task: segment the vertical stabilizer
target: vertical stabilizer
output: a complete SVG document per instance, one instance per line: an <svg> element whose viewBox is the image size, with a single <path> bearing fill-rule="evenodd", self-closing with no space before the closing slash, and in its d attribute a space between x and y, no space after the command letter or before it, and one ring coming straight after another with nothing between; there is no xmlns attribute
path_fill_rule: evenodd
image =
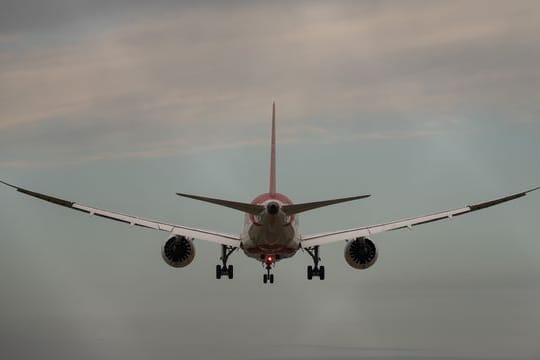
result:
<svg viewBox="0 0 540 360"><path fill-rule="evenodd" d="M272 127L271 148L270 171L270 181L269 194L276 194L276 141L275 118L275 102L273 102L272 115Z"/></svg>

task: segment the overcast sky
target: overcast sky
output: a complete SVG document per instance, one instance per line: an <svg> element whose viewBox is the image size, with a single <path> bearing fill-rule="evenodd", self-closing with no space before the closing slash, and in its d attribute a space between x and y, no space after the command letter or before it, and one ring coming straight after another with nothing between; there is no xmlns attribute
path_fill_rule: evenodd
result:
<svg viewBox="0 0 540 360"><path fill-rule="evenodd" d="M267 190L271 104L276 100L278 127L278 189L297 202L371 193L370 199L305 213L300 220L302 234L359 226L461 206L540 185L540 45L540 7L536 1L227 1L175 1L5 0L0 2L0 179L90 205L185 225L235 233L241 230L242 213L174 197L177 191L247 201ZM261 264L237 254L230 259L235 268L235 280L214 280L220 247L196 241L197 257L190 267L174 270L161 261L160 250L166 235L87 217L31 199L6 188L0 188L0 353L6 358L148 359L153 358L295 359L540 358L540 250L539 233L540 193L456 220L373 237L380 251L379 261L367 271L349 269L343 258L343 243L321 249L328 279L308 282L304 277L310 258L302 253L276 265L276 285L263 287Z"/></svg>

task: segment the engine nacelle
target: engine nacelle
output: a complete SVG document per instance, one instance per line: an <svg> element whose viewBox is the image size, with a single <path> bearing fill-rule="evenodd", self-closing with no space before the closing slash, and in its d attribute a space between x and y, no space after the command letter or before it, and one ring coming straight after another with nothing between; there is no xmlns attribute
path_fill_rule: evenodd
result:
<svg viewBox="0 0 540 360"><path fill-rule="evenodd" d="M193 243L191 239L181 236L177 235L168 239L162 246L162 256L164 261L169 265L173 267L178 268L184 267L190 264L193 260L195 256L195 248Z"/></svg>
<svg viewBox="0 0 540 360"><path fill-rule="evenodd" d="M345 248L345 253L344 253L346 261L350 266L356 269L366 269L372 266L377 260L378 254L375 244L371 240L367 238L355 238L357 239L348 242Z"/></svg>

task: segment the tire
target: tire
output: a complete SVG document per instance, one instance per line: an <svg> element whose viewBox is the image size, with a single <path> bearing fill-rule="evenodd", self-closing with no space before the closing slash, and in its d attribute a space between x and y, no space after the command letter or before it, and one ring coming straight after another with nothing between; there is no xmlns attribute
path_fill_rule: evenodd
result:
<svg viewBox="0 0 540 360"><path fill-rule="evenodd" d="M270 274L269 278L270 284L273 284L274 282L274 274Z"/></svg>
<svg viewBox="0 0 540 360"><path fill-rule="evenodd" d="M313 269L311 265L307 267L307 278L308 280L312 280L313 274Z"/></svg>
<svg viewBox="0 0 540 360"><path fill-rule="evenodd" d="M221 267L220 265L216 265L216 279L220 279L222 274Z"/></svg>
<svg viewBox="0 0 540 360"><path fill-rule="evenodd" d="M265 274L263 276L263 282L265 285L268 281L268 276L269 275Z"/></svg>
<svg viewBox="0 0 540 360"><path fill-rule="evenodd" d="M229 279L233 279L233 265L229 265L227 270L228 276Z"/></svg>
<svg viewBox="0 0 540 360"><path fill-rule="evenodd" d="M324 266L320 266L319 271L319 276L320 280L324 280L325 278L325 268Z"/></svg>

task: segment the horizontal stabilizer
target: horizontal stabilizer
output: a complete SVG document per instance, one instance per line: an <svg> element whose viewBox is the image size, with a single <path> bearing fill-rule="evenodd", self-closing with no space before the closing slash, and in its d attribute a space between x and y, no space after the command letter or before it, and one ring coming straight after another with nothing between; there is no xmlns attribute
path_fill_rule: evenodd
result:
<svg viewBox="0 0 540 360"><path fill-rule="evenodd" d="M179 196L193 199L214 204L234 209L247 213L255 215L259 215L260 213L264 211L264 206L255 204L238 202L220 199L206 197L181 193L175 193Z"/></svg>
<svg viewBox="0 0 540 360"><path fill-rule="evenodd" d="M305 203L297 204L285 205L281 208L287 215L291 215L319 208L335 204L366 198L372 195L360 195L362 196L357 196L342 198L321 201Z"/></svg>

